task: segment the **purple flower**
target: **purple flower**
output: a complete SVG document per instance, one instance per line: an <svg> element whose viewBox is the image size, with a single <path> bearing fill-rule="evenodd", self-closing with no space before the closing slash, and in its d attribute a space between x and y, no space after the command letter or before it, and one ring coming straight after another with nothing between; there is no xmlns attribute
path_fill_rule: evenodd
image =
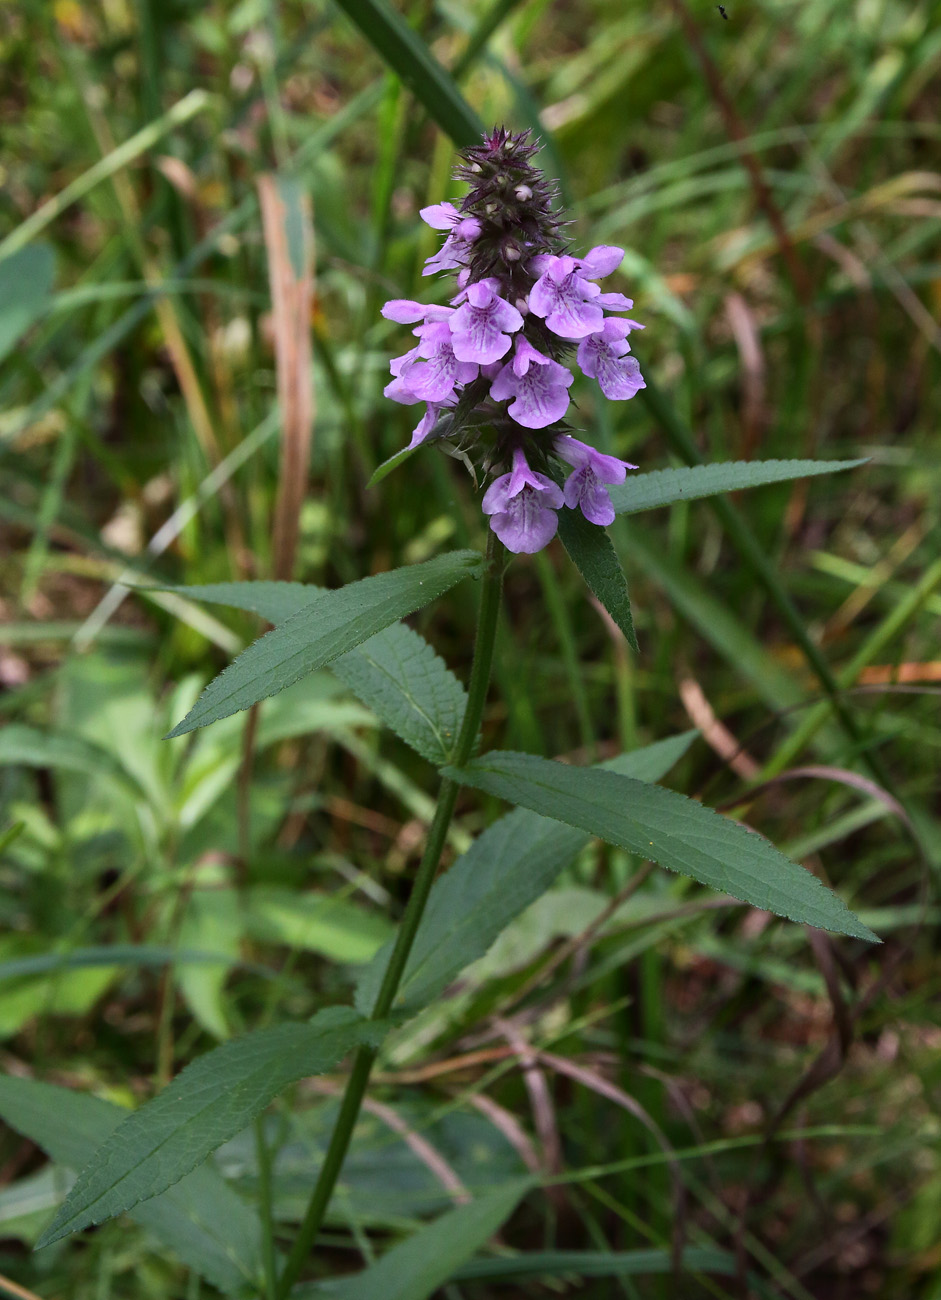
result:
<svg viewBox="0 0 941 1300"><path fill-rule="evenodd" d="M625 336L634 328L638 328L637 323L629 320L606 319L602 329L582 340L577 350L577 361L584 374L597 379L602 391L608 399L623 400L631 398L645 385L637 360L628 354L630 349Z"/></svg>
<svg viewBox="0 0 941 1300"><path fill-rule="evenodd" d="M465 300L455 312L449 323L454 353L458 360L488 365L502 358L511 347L510 333L520 330L524 320L519 311L499 296L500 281L493 276L469 285L462 295Z"/></svg>
<svg viewBox="0 0 941 1300"><path fill-rule="evenodd" d="M519 424L532 429L543 428L562 418L569 405L568 387L573 383L573 375L566 368L535 349L523 335L517 335L515 351L512 361L503 366L491 385L490 394L495 401L515 399L508 409L508 415Z"/></svg>
<svg viewBox="0 0 941 1300"><path fill-rule="evenodd" d="M399 378L418 400L441 403L453 395L456 384L465 384L476 378L479 368L477 364L460 361L454 354L448 321L432 321L416 329L421 341L417 349L422 359L406 362L401 369Z"/></svg>
<svg viewBox="0 0 941 1300"><path fill-rule="evenodd" d="M434 229L451 231L441 249L426 261L423 275L427 276L439 270L457 269L465 266L469 256L471 243L480 235L482 227L475 217L465 217L451 204L446 202L420 209L420 217Z"/></svg>
<svg viewBox="0 0 941 1300"><path fill-rule="evenodd" d="M580 507L587 520L604 527L614 521L615 511L608 492L602 484L619 484L624 482L627 469L637 469L635 465L601 453L571 436L563 435L554 440L554 452L573 467L574 471L565 482L563 490L565 503L571 510Z"/></svg>
<svg viewBox="0 0 941 1300"><path fill-rule="evenodd" d="M529 267L539 277L529 294L529 307L535 314L545 319L549 329L559 337L567 339L579 339L600 331L604 318L602 308L613 310L626 310L633 304L621 294L602 294L593 280L605 276L618 267L623 259L623 250L613 246L596 246L583 258L546 254L538 255L530 260Z"/></svg>
<svg viewBox="0 0 941 1300"><path fill-rule="evenodd" d="M453 405L453 401L445 403L429 403L425 413L418 425L414 429L407 449L411 450L418 446L429 436L438 420L443 407Z"/></svg>
<svg viewBox="0 0 941 1300"><path fill-rule="evenodd" d="M491 527L503 544L514 553L534 553L542 549L553 537L558 527L557 511L563 503L563 493L551 479L531 470L521 449L515 448L512 471L495 479L485 494L482 503L483 512L491 516Z"/></svg>
<svg viewBox="0 0 941 1300"><path fill-rule="evenodd" d="M464 217L449 201L422 208L419 214L426 224L437 230L447 230L465 240L471 242L478 237L481 231L480 221L473 217Z"/></svg>

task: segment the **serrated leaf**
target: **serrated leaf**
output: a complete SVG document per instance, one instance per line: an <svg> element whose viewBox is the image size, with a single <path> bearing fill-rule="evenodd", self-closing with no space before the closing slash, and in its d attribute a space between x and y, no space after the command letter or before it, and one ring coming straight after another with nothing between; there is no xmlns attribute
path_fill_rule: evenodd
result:
<svg viewBox="0 0 941 1300"><path fill-rule="evenodd" d="M48 244L35 244L24 248L0 260L0 361L10 352L22 335L45 312L54 278L54 251Z"/></svg>
<svg viewBox="0 0 941 1300"><path fill-rule="evenodd" d="M424 638L405 624L395 623L330 663L330 670L393 731L420 754L437 764L447 761L464 714L467 692ZM297 583L279 582L211 584L173 589L190 599L218 603L255 612L277 625L324 594L322 589ZM265 733L270 723L263 718L261 731Z"/></svg>
<svg viewBox="0 0 941 1300"><path fill-rule="evenodd" d="M236 1194L211 1165L203 1166L157 1197L133 1209L130 1216L151 1232L178 1257L228 1295L256 1295L262 1271L261 1226L256 1214ZM82 1168L128 1115L123 1108L96 1097L29 1079L0 1076L0 1116L8 1125L37 1144L55 1163L77 1171Z"/></svg>
<svg viewBox="0 0 941 1300"><path fill-rule="evenodd" d="M581 829L561 826L558 821L519 809L496 822L479 836L470 849L434 885L399 988L395 1006L413 1014L432 1001L463 969L484 955L507 925L548 889L591 838ZM658 780L685 753L697 733L689 732L615 758L606 766L644 781ZM372 1009L389 959L391 943L382 949L362 974L356 992L356 1005L366 1014Z"/></svg>
<svg viewBox="0 0 941 1300"><path fill-rule="evenodd" d="M398 622L387 628L353 651L333 662L331 669L377 716L418 753L437 765L448 760L453 751L464 714L467 699L465 689L428 643L418 633Z"/></svg>
<svg viewBox="0 0 941 1300"><path fill-rule="evenodd" d="M528 1179L518 1181L444 1214L386 1252L378 1262L354 1276L335 1279L298 1289L298 1297L335 1297L339 1300L426 1300L453 1275L456 1270L484 1245L510 1216L533 1183Z"/></svg>
<svg viewBox="0 0 941 1300"><path fill-rule="evenodd" d="M127 1117L101 1146L83 1171L38 1246L45 1246L69 1234L124 1212L164 1191L203 1162L219 1146L247 1126L288 1083L332 1069L352 1049L366 1042L378 1044L384 1027L364 1020L349 1008L331 1008L319 1013L310 1023L280 1025L233 1040L192 1062L157 1097Z"/></svg>
<svg viewBox="0 0 941 1300"><path fill-rule="evenodd" d="M337 658L404 616L420 608L481 567L482 558L476 551L454 551L423 563L371 577L319 595L250 646L209 684L185 719L168 734L173 738L251 706Z"/></svg>
<svg viewBox="0 0 941 1300"><path fill-rule="evenodd" d="M577 768L526 754L507 752L490 754L459 768L442 769L451 778L585 831L739 899L795 921L879 943L878 938L854 916L838 896L758 834L673 791L606 770Z"/></svg>
<svg viewBox="0 0 941 1300"><path fill-rule="evenodd" d="M662 470L628 477L625 483L608 488L616 513L627 514L653 509L681 501L697 499L721 493L812 476L852 469L866 463L866 458L841 461L822 461L809 459L775 460L756 462L731 462Z"/></svg>
<svg viewBox="0 0 941 1300"><path fill-rule="evenodd" d="M573 511L564 506L559 512L559 535L564 547L591 591L605 608L625 637L632 649L639 651L633 622L626 578L613 545L605 530L590 523L578 509Z"/></svg>

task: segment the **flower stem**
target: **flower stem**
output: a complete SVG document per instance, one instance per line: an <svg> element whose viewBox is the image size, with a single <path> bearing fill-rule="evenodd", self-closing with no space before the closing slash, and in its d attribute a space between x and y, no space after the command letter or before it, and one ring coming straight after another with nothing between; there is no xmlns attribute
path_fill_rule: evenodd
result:
<svg viewBox="0 0 941 1300"><path fill-rule="evenodd" d="M343 1164L377 1053L373 1047L361 1046L357 1051L330 1141L309 1205L279 1282L276 1300L285 1300L298 1278L318 1233ZM370 1019L374 1021L385 1019L391 1011L434 881L460 787L449 778L442 778L434 815L413 887ZM476 637L466 709L452 758L455 766L463 766L472 755L479 730L489 684L501 594L504 553L503 545L490 533L480 599Z"/></svg>

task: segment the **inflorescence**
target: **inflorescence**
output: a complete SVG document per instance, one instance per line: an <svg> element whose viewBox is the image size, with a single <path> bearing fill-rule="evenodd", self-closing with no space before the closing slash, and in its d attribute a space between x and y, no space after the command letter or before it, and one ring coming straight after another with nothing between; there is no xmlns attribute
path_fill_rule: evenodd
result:
<svg viewBox="0 0 941 1300"><path fill-rule="evenodd" d="M556 532L560 507L580 508L590 523L611 524L615 512L606 485L622 483L631 464L603 454L572 436L565 421L574 375L564 363L577 343L576 361L583 374L597 381L606 398L626 401L645 385L626 338L640 323L605 312L623 313L634 304L620 293L602 291L596 282L618 269L625 253L618 247L599 245L580 258L566 252L553 188L530 160L537 151L527 132L512 134L498 127L478 146L464 150L456 176L471 186L459 209L447 201L420 210L423 221L447 234L442 248L426 261L424 274L455 271L459 291L448 307L395 299L381 309L385 318L413 326L418 345L389 364L393 377L385 395L403 404L426 403L425 413L413 433L409 447L440 437L459 442L464 453L483 451L483 469L498 473L483 496L482 507L499 539L514 553L542 550ZM560 460L572 470L563 482ZM481 438L488 429L496 436L492 443Z"/></svg>

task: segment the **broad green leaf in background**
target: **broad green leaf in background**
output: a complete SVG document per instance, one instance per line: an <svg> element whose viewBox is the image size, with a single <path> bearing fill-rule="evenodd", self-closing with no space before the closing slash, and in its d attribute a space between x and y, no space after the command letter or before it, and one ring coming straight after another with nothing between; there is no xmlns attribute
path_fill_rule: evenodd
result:
<svg viewBox="0 0 941 1300"><path fill-rule="evenodd" d="M175 1186L134 1209L131 1216L187 1264L228 1295L257 1295L261 1273L261 1227L257 1216L236 1194L213 1167L207 1164L183 1178ZM28 1079L0 1075L0 1116L8 1125L38 1145L55 1163L74 1170L82 1169L128 1114L122 1107L90 1095Z"/></svg>
<svg viewBox="0 0 941 1300"><path fill-rule="evenodd" d="M378 1044L385 1026L367 1023L348 1008L327 1008L308 1023L281 1025L238 1038L193 1061L156 1098L128 1116L100 1148L83 1171L61 1209L38 1243L40 1247L125 1211L167 1189L200 1164L223 1143L247 1126L288 1083L331 1069L352 1049L366 1042Z"/></svg>
<svg viewBox="0 0 941 1300"><path fill-rule="evenodd" d="M84 774L95 774L112 778L139 795L145 794L141 786L121 763L103 747L81 737L52 731L45 731L22 724L9 724L0 731L0 766L12 765L39 768L57 768Z"/></svg>
<svg viewBox="0 0 941 1300"><path fill-rule="evenodd" d="M632 649L639 650L635 633L626 579L612 542L605 530L590 523L578 509L573 511L564 506L559 512L559 535L564 547L591 591L607 611L625 637Z"/></svg>
<svg viewBox="0 0 941 1300"><path fill-rule="evenodd" d="M47 244L33 244L0 260L0 361L9 353L23 334L45 311L54 279L54 252Z"/></svg>
<svg viewBox="0 0 941 1300"><path fill-rule="evenodd" d="M481 568L482 558L476 551L454 551L425 562L367 578L321 595L253 644L209 684L187 716L168 735L172 738L225 717L268 697L358 645L402 617L417 610Z"/></svg>
<svg viewBox="0 0 941 1300"><path fill-rule="evenodd" d="M395 1005L415 1013L434 999L463 969L484 955L507 925L546 890L591 838L582 829L560 825L559 821L519 809L490 826L434 886L403 977ZM697 733L689 732L612 759L605 767L634 777L638 782L659 780L685 753ZM364 1012L371 1011L391 953L391 943L379 952L360 978L355 1003Z"/></svg>
<svg viewBox="0 0 941 1300"><path fill-rule="evenodd" d="M362 964L371 960L390 934L392 925L379 911L371 911L348 900L327 895L261 886L248 890L244 899L244 925L246 933L259 940L320 953L334 961L352 964Z"/></svg>
<svg viewBox="0 0 941 1300"><path fill-rule="evenodd" d="M534 1185L529 1179L517 1181L444 1214L386 1252L378 1262L354 1276L340 1278L297 1289L295 1294L308 1300L335 1297L339 1300L425 1300L440 1287L479 1249L483 1246L512 1214L522 1197Z"/></svg>
<svg viewBox="0 0 941 1300"><path fill-rule="evenodd" d="M235 891L226 887L226 874L218 863L203 863L198 866L179 926L176 940L182 947L197 951L209 951L230 959L229 964L223 961L212 963L185 962L173 965L173 978L188 1007L200 1025L218 1040L223 1041L230 1037L231 1031L225 994L225 985L230 973L240 962L243 939L243 929Z"/></svg>
<svg viewBox="0 0 941 1300"><path fill-rule="evenodd" d="M847 909L842 900L810 873L783 855L764 837L675 792L610 771L573 767L534 756L509 751L489 754L460 768L444 768L446 776L583 830L741 900L799 922L879 943L879 939Z"/></svg>
<svg viewBox="0 0 941 1300"><path fill-rule="evenodd" d="M657 508L677 502L702 498L721 493L855 468L866 463L866 458L842 461L824 461L808 459L774 460L759 462L728 462L662 470L628 477L624 484L610 487L609 492L617 514L628 514Z"/></svg>
<svg viewBox="0 0 941 1300"><path fill-rule="evenodd" d="M437 765L448 760L466 705L466 691L427 642L419 634L403 624L394 623L330 663L330 670L352 690L379 718L416 751ZM250 582L212 584L173 589L190 599L217 603L254 612L275 624L281 624L302 609L312 610L313 603L329 593L315 587L285 582Z"/></svg>

